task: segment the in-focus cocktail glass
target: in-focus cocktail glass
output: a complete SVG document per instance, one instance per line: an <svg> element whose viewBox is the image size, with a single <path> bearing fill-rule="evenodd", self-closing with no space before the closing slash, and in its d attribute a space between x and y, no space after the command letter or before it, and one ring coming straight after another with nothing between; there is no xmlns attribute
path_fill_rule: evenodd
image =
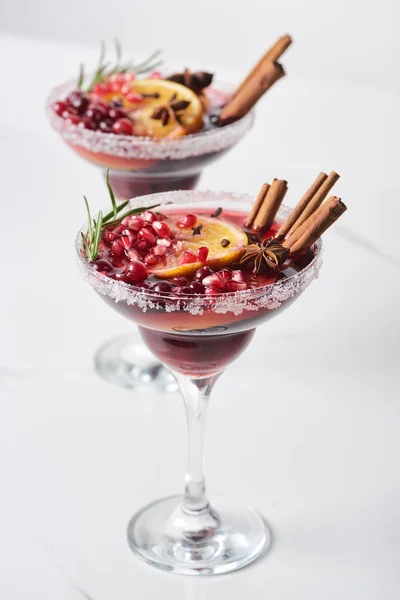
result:
<svg viewBox="0 0 400 600"><path fill-rule="evenodd" d="M173 372L178 382L185 404L187 418L189 455L183 495L158 500L136 513L128 525L128 540L133 551L145 561L165 570L183 574L211 574L224 573L241 568L256 559L270 544L271 534L262 517L252 509L217 499L207 499L203 463L206 409L214 383L228 365L242 353L252 339L257 326L277 315L293 303L317 276L321 265L321 241L317 242L312 249L312 257L304 268L292 276L262 287L213 295L179 295L158 293L114 280L100 273L88 263L82 252L80 231L76 246L84 276L98 294L112 307L137 325L146 344L159 360ZM144 197L135 200L135 206L161 203L165 212L175 209L193 212L221 207L225 210L247 213L254 200L249 196L222 192L181 191ZM277 219L284 219L290 211L281 207Z"/></svg>
<svg viewBox="0 0 400 600"><path fill-rule="evenodd" d="M129 199L146 194L176 190L186 190L195 188L203 169L215 162L237 144L253 125L253 111L234 123L174 139L156 139L107 133L82 128L57 115L52 108L53 102L67 96L69 92L76 88L76 82L70 82L54 88L47 101L47 115L52 126L59 134L64 142L80 156L101 169L104 174L109 168L109 180L115 194L119 199ZM138 343L135 336L118 337L108 341L100 348L95 357L95 366L100 375L108 381L126 387L134 387L138 384L154 381L167 391L174 391L177 387L175 381L164 368L149 355L143 345ZM232 90L232 86L216 82L212 87L204 91L212 105L222 104Z"/></svg>

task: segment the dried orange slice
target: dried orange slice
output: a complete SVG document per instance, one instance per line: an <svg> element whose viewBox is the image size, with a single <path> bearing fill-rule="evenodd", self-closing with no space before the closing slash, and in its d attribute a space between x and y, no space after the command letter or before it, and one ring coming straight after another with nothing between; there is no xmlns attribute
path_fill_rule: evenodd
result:
<svg viewBox="0 0 400 600"><path fill-rule="evenodd" d="M203 127L203 107L200 99L192 90L180 84L168 80L156 79L145 79L130 82L132 94L141 97L140 101L129 102L130 94L121 97L125 109L129 112L134 124L134 135L164 138L169 137L176 137L197 132Z"/></svg>
<svg viewBox="0 0 400 600"><path fill-rule="evenodd" d="M181 228L177 225L177 220L170 216L167 221L178 242L172 250L168 251L163 261L148 270L153 274L162 279L191 275L197 270L205 265L217 270L238 261L242 255L245 247L248 243L247 235L237 226L220 218L198 216L195 224L196 232L195 236L192 226ZM192 262L185 262L185 258L197 257L199 248L208 247L208 255L205 263L198 260Z"/></svg>

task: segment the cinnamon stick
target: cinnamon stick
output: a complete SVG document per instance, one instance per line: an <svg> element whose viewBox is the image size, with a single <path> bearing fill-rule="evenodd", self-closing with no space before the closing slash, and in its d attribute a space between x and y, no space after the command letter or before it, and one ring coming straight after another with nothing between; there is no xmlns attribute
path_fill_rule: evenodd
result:
<svg viewBox="0 0 400 600"><path fill-rule="evenodd" d="M250 213L249 214L245 222L245 228L251 228L257 215L270 187L268 183L264 183L259 193Z"/></svg>
<svg viewBox="0 0 400 600"><path fill-rule="evenodd" d="M340 198L332 196L314 212L301 227L301 233L297 240L287 239L282 245L289 248L291 254L303 249L311 247L321 236L347 209L347 208Z"/></svg>
<svg viewBox="0 0 400 600"><path fill-rule="evenodd" d="M249 112L257 102L270 87L285 75L285 71L280 63L268 61L264 64L252 75L247 83L223 108L219 117L220 123L225 124L229 123L241 118Z"/></svg>
<svg viewBox="0 0 400 600"><path fill-rule="evenodd" d="M287 191L287 181L275 179L272 183L262 204L255 218L253 226L254 231L261 231L269 228L272 224L279 208Z"/></svg>
<svg viewBox="0 0 400 600"><path fill-rule="evenodd" d="M325 173L321 172L313 183L292 211L285 221L281 226L275 237L279 241L283 240L296 222L302 214L305 209L318 190L328 177Z"/></svg>
<svg viewBox="0 0 400 600"><path fill-rule="evenodd" d="M336 172L332 171L322 184L308 203L289 231L289 237L320 207L329 192L340 177Z"/></svg>
<svg viewBox="0 0 400 600"><path fill-rule="evenodd" d="M235 91L234 96L235 96L248 84L250 80L254 75L260 71L262 71L265 64L278 61L282 54L285 52L292 42L292 38L288 35L284 35L278 39L275 43L261 58L258 62L248 74L242 82Z"/></svg>

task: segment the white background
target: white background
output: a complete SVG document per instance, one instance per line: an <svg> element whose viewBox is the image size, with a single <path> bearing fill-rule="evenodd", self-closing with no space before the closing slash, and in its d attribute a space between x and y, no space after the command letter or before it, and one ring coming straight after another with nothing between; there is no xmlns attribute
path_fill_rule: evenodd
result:
<svg viewBox="0 0 400 600"><path fill-rule="evenodd" d="M9 599L109 600L144 599L207 600L234 598L395 600L399 597L400 493L398 470L400 416L399 397L399 197L399 6L397 2L254 2L118 2L2 2L0 9L0 46L3 82L0 93L1 218L0 371L0 596ZM263 100L257 112L257 125L240 145L204 174L200 187L256 192L262 181L281 176L289 181L288 203L293 204L320 170L336 170L343 175L335 190L350 208L339 224L325 236L325 260L321 277L289 311L257 332L255 342L218 384L210 411L207 470L210 491L254 505L266 516L276 536L272 552L252 567L230 576L201 580L165 575L142 565L132 557L125 541L125 526L132 513L149 500L180 490L185 460L185 434L182 408L178 397L117 390L96 378L91 362L94 351L109 335L127 332L130 326L98 299L77 274L71 244L84 217L82 193L97 207L106 201L100 173L70 153L47 125L43 108L50 87L76 74L78 62L95 63L98 39L119 36L127 53L163 48L168 59L217 71L223 78L237 81L277 36L288 31L296 40L283 59L288 75Z"/></svg>

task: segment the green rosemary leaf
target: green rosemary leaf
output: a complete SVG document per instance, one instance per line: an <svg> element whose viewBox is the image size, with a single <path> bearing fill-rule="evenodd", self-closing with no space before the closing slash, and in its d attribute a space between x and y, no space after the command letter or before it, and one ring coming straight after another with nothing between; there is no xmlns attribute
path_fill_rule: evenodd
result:
<svg viewBox="0 0 400 600"><path fill-rule="evenodd" d="M77 84L77 88L80 89L81 89L83 84L84 78L84 66L82 62L80 65L79 72L79 74Z"/></svg>
<svg viewBox="0 0 400 600"><path fill-rule="evenodd" d="M100 68L102 65L103 64L106 53L106 44L104 40L101 40L100 43L100 55L98 64L98 68Z"/></svg>
<svg viewBox="0 0 400 600"><path fill-rule="evenodd" d="M132 61L128 61L127 63L123 64L117 65L113 71L113 72L122 74L127 72L130 70L134 70Z"/></svg>
<svg viewBox="0 0 400 600"><path fill-rule="evenodd" d="M88 91L90 91L96 83L100 82L103 76L105 70L107 66L103 64L105 56L106 50L106 45L104 41L105 40L101 40L100 45L100 54L97 68L93 77L88 87Z"/></svg>
<svg viewBox="0 0 400 600"><path fill-rule="evenodd" d="M106 214L103 218L103 225L108 225L108 221L114 216L114 211L110 211L110 212ZM129 204L129 200L123 202L118 206L117 207L117 213L118 213Z"/></svg>
<svg viewBox="0 0 400 600"><path fill-rule="evenodd" d="M106 174L106 183L111 201L113 210L113 214L115 220L116 217L118 212L114 193L110 184L109 179L109 169L107 169Z"/></svg>
<svg viewBox="0 0 400 600"><path fill-rule="evenodd" d="M98 248L100 240L101 233L103 221L102 211L100 210L98 214L97 221L95 226L95 230L93 243L91 251L91 257L89 261L89 262L93 262L96 258L98 253Z"/></svg>
<svg viewBox="0 0 400 600"><path fill-rule="evenodd" d="M115 48L116 54L116 61L117 65L118 65L121 59L121 54L122 54L121 50L121 46L120 41L117 36L116 38L115 36L114 41Z"/></svg>
<svg viewBox="0 0 400 600"><path fill-rule="evenodd" d="M163 64L163 61L161 60L157 62L149 65L144 68L140 68L140 69L135 68L135 72L138 74L142 74L147 72L151 70L152 71L157 67Z"/></svg>
<svg viewBox="0 0 400 600"><path fill-rule="evenodd" d="M89 205L86 196L83 196L84 198L85 203L88 217L88 232L89 238L91 241L93 233L92 226L92 220Z"/></svg>
<svg viewBox="0 0 400 600"><path fill-rule="evenodd" d="M122 215L117 219L116 219L105 224L108 226L113 226L117 224L121 221L126 217L131 215L138 214L142 213L142 212L150 210L159 206L161 204L157 204L152 206L135 208L128 211ZM104 224L104 220L103 218L103 222Z"/></svg>
<svg viewBox="0 0 400 600"><path fill-rule="evenodd" d="M87 243L85 235L84 235L82 231L81 234L83 245L85 252L87 258L90 259L91 252L89 247Z"/></svg>
<svg viewBox="0 0 400 600"><path fill-rule="evenodd" d="M159 49L158 49L151 55L146 59L137 65L136 64L135 71L138 73L142 73L150 69L151 63L163 52ZM156 64L160 64L159 62Z"/></svg>

